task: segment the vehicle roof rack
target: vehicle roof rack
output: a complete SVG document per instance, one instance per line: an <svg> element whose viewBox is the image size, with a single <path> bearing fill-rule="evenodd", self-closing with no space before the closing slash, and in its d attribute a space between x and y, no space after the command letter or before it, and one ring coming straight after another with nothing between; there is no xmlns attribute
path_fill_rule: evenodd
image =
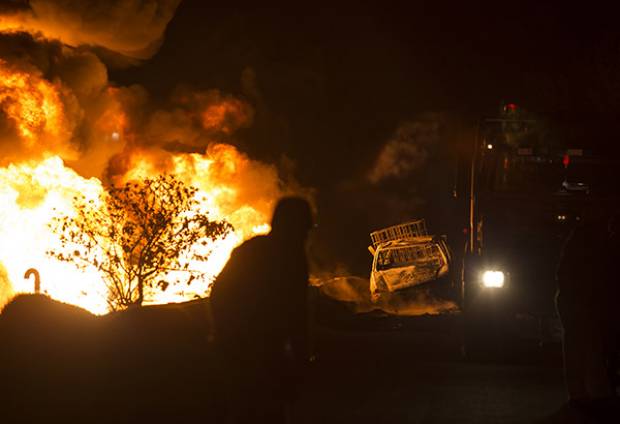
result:
<svg viewBox="0 0 620 424"><path fill-rule="evenodd" d="M370 235L372 243L375 248L379 245L393 240L401 240L412 239L418 237L427 236L426 224L424 219L420 219L396 225L372 232Z"/></svg>

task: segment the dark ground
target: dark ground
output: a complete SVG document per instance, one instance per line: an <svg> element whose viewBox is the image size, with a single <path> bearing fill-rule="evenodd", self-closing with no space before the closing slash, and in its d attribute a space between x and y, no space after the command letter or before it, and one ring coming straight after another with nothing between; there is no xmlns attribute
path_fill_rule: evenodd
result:
<svg viewBox="0 0 620 424"><path fill-rule="evenodd" d="M460 314L447 316L409 317L405 318L387 317L376 318L362 327L337 330L322 328L319 344L319 357L309 380L306 397L302 400L297 411L300 422L340 423L345 422L369 423L535 423L551 415L561 407L565 399L560 358L559 344L550 344L541 348L534 342L521 341L505 347L495 357L477 360L466 359L461 355Z"/></svg>
<svg viewBox="0 0 620 424"><path fill-rule="evenodd" d="M461 354L461 314L454 313L435 316L397 317L374 313L355 315L328 301L328 307L320 309L315 340L317 359L312 365L302 396L293 413L298 423L500 423L575 422L565 416L549 418L563 406L564 394L559 344L553 343L540 347L533 341L512 342L499 347L494 356L479 360L465 359ZM0 371L0 407L3 423L20 422L133 422L164 423L223 422L219 412L220 377L204 341L205 329L200 319L199 303L194 303L191 308L151 307L93 320L86 319L80 311L37 305L40 314L20 323L18 336L6 332L11 326L6 314L1 326L3 347Z"/></svg>

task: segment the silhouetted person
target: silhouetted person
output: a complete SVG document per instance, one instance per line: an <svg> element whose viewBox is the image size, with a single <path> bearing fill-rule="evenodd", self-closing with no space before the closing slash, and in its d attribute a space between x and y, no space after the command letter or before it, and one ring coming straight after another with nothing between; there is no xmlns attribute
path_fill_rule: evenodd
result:
<svg viewBox="0 0 620 424"><path fill-rule="evenodd" d="M312 224L312 214L308 204L304 199L290 197L282 199L277 205L272 220L272 229L269 235L256 237L244 243L233 251L230 259L214 283L211 295L212 310L215 322L215 342L224 366L223 377L228 383L229 409L233 416L233 422L263 422L274 423L285 422L286 408L295 395L302 367L307 355L307 290L308 274L305 247L307 236Z"/></svg>
<svg viewBox="0 0 620 424"><path fill-rule="evenodd" d="M600 312L604 325L603 329L605 336L605 346L607 353L611 358L610 365L612 367L609 371L612 376L611 381L613 384L613 391L619 384L617 370L620 366L618 354L620 350L620 310L618 307L620 300L620 214L616 212L609 221L608 228L608 233L605 248L607 262L605 268L605 277L602 289L601 288L603 301L600 307Z"/></svg>
<svg viewBox="0 0 620 424"><path fill-rule="evenodd" d="M603 217L593 215L585 222L577 226L573 231L564 248L557 273L558 284L557 307L563 325L563 347L565 376L570 406L589 413L600 414L614 411L610 408L613 394L607 366L613 329L613 306L610 302L618 302L613 298L617 277L618 258L614 259L614 250L611 246L616 243L615 235L612 239Z"/></svg>

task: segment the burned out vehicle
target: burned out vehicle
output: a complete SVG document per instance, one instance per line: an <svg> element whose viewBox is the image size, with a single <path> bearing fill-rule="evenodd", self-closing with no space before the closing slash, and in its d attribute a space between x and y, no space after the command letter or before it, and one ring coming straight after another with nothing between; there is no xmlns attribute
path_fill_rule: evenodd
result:
<svg viewBox="0 0 620 424"><path fill-rule="evenodd" d="M370 280L371 297L376 298L382 294L391 293L421 285L438 279L449 274L451 257L445 236L428 236L424 220L416 220L385 228L371 233L372 246L368 246L373 258Z"/></svg>

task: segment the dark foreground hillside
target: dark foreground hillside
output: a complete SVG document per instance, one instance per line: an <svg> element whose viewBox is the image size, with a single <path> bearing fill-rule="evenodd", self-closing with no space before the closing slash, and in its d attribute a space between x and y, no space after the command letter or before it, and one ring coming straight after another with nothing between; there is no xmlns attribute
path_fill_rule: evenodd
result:
<svg viewBox="0 0 620 424"><path fill-rule="evenodd" d="M83 310L56 302L42 296L31 295L18 298L0 314L0 410L2 422L123 423L223 423L221 389L223 379L207 339L209 332L206 301L143 308L96 317ZM459 313L401 317L379 313L353 314L344 304L319 296L315 337L316 361L311 366L303 394L294 411L295 422L308 423L491 423L580 422L550 417L561 407L564 398L558 345L540 346L525 343L507 346L501 358L483 362L466 361L460 356Z"/></svg>
<svg viewBox="0 0 620 424"><path fill-rule="evenodd" d="M218 374L211 368L215 365L207 341L208 329L204 302L190 302L180 305L153 306L97 317L81 309L54 301L42 296L31 295L20 297L7 306L0 317L0 332L2 343L0 355L0 389L3 415L14 422L144 422L185 422L193 422L198 415L217 410L214 406L218 384L213 380Z"/></svg>

